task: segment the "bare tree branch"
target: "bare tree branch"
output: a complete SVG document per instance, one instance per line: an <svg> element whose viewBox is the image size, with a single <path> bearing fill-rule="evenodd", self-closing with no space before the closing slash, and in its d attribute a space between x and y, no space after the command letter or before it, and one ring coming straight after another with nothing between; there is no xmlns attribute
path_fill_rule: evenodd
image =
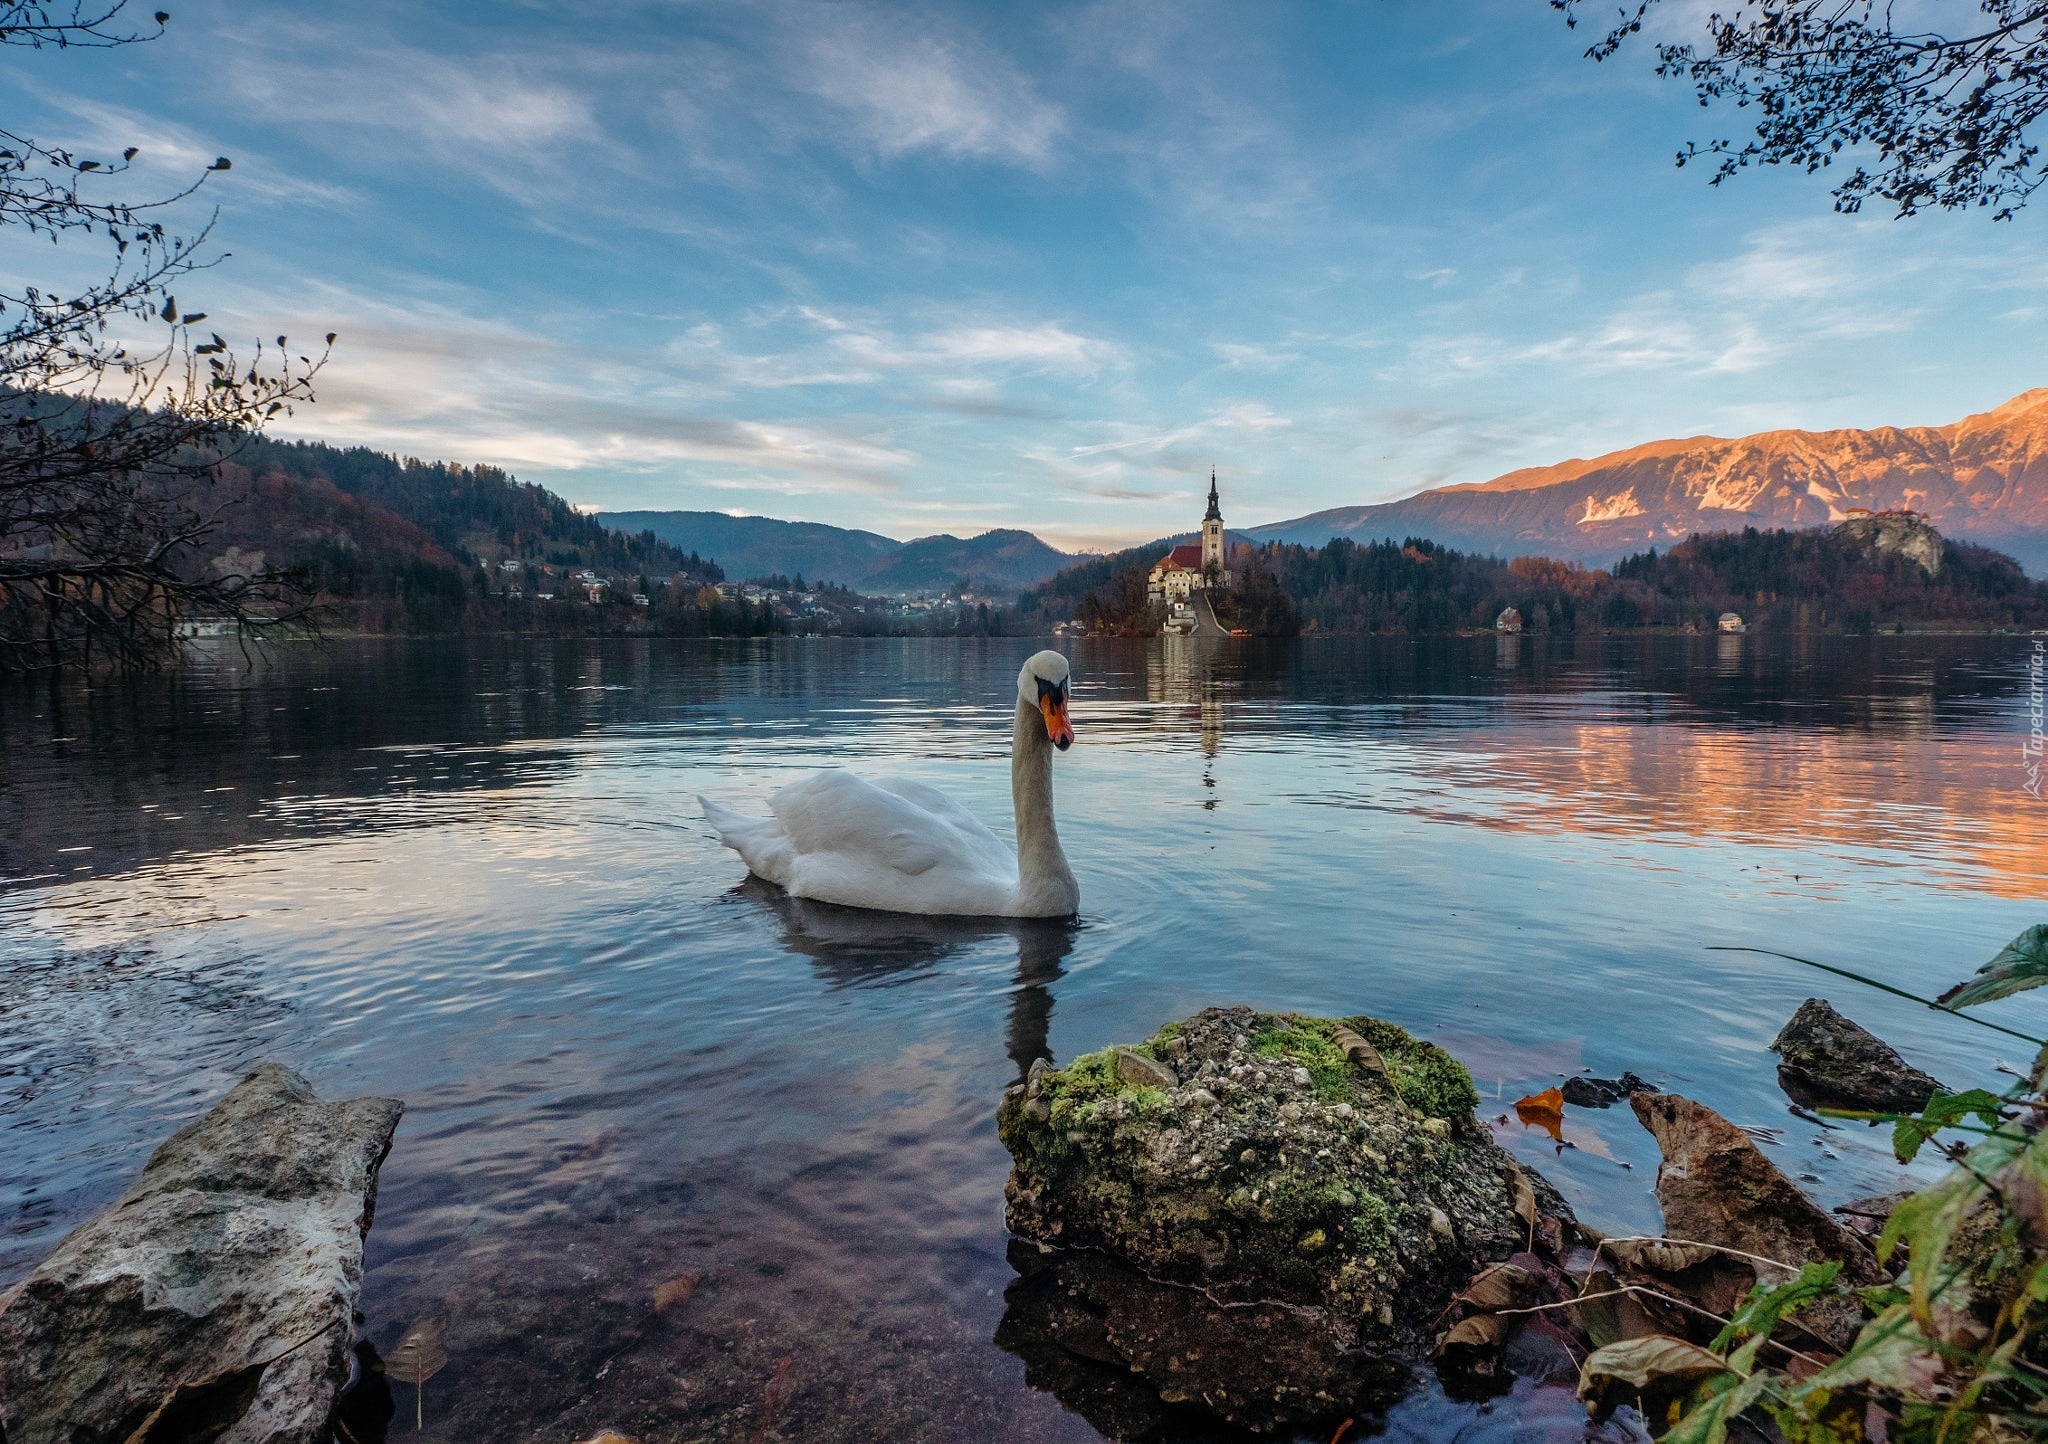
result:
<svg viewBox="0 0 2048 1444"><path fill-rule="evenodd" d="M1957 7L1957 35L1894 27L1892 7L1874 0L1741 0L1732 11L1709 16L1710 50L1684 42L1657 45L1658 74L1691 81L1702 106L1726 101L1757 114L1750 139L1689 143L1676 155L1679 164L1713 160L1715 186L1752 165L1789 165L1839 178L1833 189L1836 210L1852 214L1872 200L1888 203L1903 217L1928 209L1988 208L1996 220L2010 219L2048 176L2031 131L2048 111L2048 4L2040 0L1981 0L1971 11ZM1637 0L1585 54L1604 61L1641 28L1654 0ZM1549 0L1574 25L1579 0Z"/></svg>
<svg viewBox="0 0 2048 1444"><path fill-rule="evenodd" d="M37 670L108 661L124 666L150 666L174 652L181 625L196 617L241 622L303 615L310 590L302 578L239 555L206 556L226 510L242 498L219 467L272 418L307 400L327 353L293 355L283 335L242 362L200 312L181 312L172 288L221 259L209 249L211 219L190 236L175 235L151 214L193 195L212 173L230 168L225 158L173 195L141 202L97 198L89 192L125 172L136 151L104 163L0 129L0 224L60 238L103 236L115 253L107 278L69 295L0 284L0 670ZM144 38L115 28L125 4L0 4L0 43L33 46L119 45Z"/></svg>

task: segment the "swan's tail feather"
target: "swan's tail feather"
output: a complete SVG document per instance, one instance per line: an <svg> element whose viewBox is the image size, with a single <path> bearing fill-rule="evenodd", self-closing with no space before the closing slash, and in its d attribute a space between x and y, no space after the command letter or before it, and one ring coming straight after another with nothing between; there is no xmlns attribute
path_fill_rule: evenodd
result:
<svg viewBox="0 0 2048 1444"><path fill-rule="evenodd" d="M729 834L736 830L743 830L748 822L757 821L715 802L700 793L697 797L703 816L720 834L725 845L733 846Z"/></svg>
<svg viewBox="0 0 2048 1444"><path fill-rule="evenodd" d="M718 833L721 844L737 852L755 875L787 887L791 850L779 819L751 817L721 805L700 794L698 800L704 816Z"/></svg>

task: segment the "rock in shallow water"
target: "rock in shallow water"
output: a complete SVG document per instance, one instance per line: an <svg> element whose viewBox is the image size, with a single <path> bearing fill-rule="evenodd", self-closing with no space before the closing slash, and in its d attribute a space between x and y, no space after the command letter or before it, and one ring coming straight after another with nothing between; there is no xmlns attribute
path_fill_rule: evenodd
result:
<svg viewBox="0 0 2048 1444"><path fill-rule="evenodd" d="M1556 1244L1571 1215L1547 1182L1519 1168L1473 1116L1476 1095L1466 1070L1445 1052L1377 1019L1271 1015L1243 1007L1205 1010L1132 1050L1108 1049L1058 1069L1034 1068L1027 1084L1005 1095L999 1130L1016 1163L1005 1191L1011 1232L1042 1247L1099 1250L1178 1302L1107 1308L1102 1345L1128 1373L1141 1374L1166 1403L1199 1405L1255 1429L1325 1417L1402 1377L1401 1361L1426 1357L1438 1315L1479 1266L1514 1255L1536 1237ZM1286 1317L1286 1391L1274 1396L1275 1374L1255 1362L1272 1351L1277 1312ZM1133 1081L1132 1053L1157 1064L1157 1084ZM1518 1179L1537 1207L1517 1214ZM1220 1361L1233 1358L1249 1382L1236 1381Z"/></svg>
<svg viewBox="0 0 2048 1444"><path fill-rule="evenodd" d="M1588 1108L1607 1108L1637 1092L1658 1092L1657 1088L1631 1072L1624 1072L1619 1078L1610 1080L1575 1075L1564 1081L1560 1090L1563 1101L1575 1107Z"/></svg>
<svg viewBox="0 0 2048 1444"><path fill-rule="evenodd" d="M1817 998L1809 998L1801 1005L1770 1046L1780 1056L1779 1080L1787 1095L1801 1105L1893 1112L1919 1112L1941 1084L1929 1075L1908 1065L1894 1049Z"/></svg>
<svg viewBox="0 0 2048 1444"><path fill-rule="evenodd" d="M377 1098L325 1103L292 1069L264 1063L205 1115L158 1147L133 1185L103 1214L72 1231L45 1262L0 1301L0 1420L11 1444L124 1444L132 1438L202 1438L228 1444L312 1444L326 1438L336 1393L348 1377L353 1315L361 1287L362 1248L373 1214L377 1176L403 1108L399 1101Z"/></svg>
<svg viewBox="0 0 2048 1444"><path fill-rule="evenodd" d="M1760 1276L1770 1284L1782 1283L1807 1263L1840 1261L1845 1283L1867 1287L1888 1279L1865 1242L1825 1213L1763 1155L1746 1133L1707 1107L1678 1095L1637 1094L1629 1102L1640 1120L1656 1138L1662 1154L1655 1187L1669 1237L1738 1251L1785 1265L1782 1272L1723 1256L1710 1266L1728 1274L1718 1295L1703 1295L1706 1306L1725 1314ZM1861 1317L1853 1299L1826 1298L1793 1315L1793 1320L1832 1348L1843 1350L1854 1337Z"/></svg>

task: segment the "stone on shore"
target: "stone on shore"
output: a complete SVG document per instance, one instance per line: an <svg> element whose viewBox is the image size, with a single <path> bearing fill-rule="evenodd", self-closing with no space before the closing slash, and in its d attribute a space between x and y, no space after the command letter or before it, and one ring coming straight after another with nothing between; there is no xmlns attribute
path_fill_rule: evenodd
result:
<svg viewBox="0 0 2048 1444"><path fill-rule="evenodd" d="M1109 1048L1056 1069L1038 1067L1002 1100L999 1130L1016 1163L1006 1189L1010 1230L1041 1250L1093 1250L1153 1286L1146 1309L1120 1284L1064 1329L1094 1340L1082 1354L1143 1378L1166 1404L1200 1407L1257 1430L1341 1413L1365 1389L1397 1388L1407 1362L1429 1357L1437 1317L1478 1268L1538 1244L1559 1245L1572 1215L1547 1182L1518 1166L1474 1116L1476 1094L1466 1070L1442 1050L1372 1017L1318 1018L1211 1007L1132 1049ZM1056 1294L1081 1299L1094 1265L1060 1264ZM1249 1366L1284 1332L1287 1378ZM1047 1295L1046 1317L1073 1310ZM1175 1308L1155 1297L1163 1286L1183 1301Z"/></svg>
<svg viewBox="0 0 2048 1444"><path fill-rule="evenodd" d="M1801 1005L1770 1046L1780 1056L1779 1081L1787 1095L1802 1105L1890 1112L1920 1112L1941 1083L1907 1064L1892 1047L1837 1012L1823 999L1809 998Z"/></svg>
<svg viewBox="0 0 2048 1444"><path fill-rule="evenodd" d="M328 1438L335 1397L349 1376L354 1314L361 1287L363 1242L371 1225L378 1174L403 1108L395 1099L323 1102L300 1074L273 1062L257 1067L204 1116L159 1146L131 1187L106 1212L74 1229L38 1268L0 1300L0 1430L11 1444L130 1444L131 1440L204 1439L229 1444L316 1444Z"/></svg>
<svg viewBox="0 0 2048 1444"><path fill-rule="evenodd" d="M1605 1109L1637 1092L1657 1092L1657 1088L1631 1072L1624 1071L1619 1078L1610 1080L1576 1075L1565 1080L1559 1089L1564 1102L1576 1107Z"/></svg>
<svg viewBox="0 0 2048 1444"><path fill-rule="evenodd" d="M1758 1278L1780 1284L1807 1263L1841 1261L1843 1283L1870 1286L1887 1280L1867 1242L1823 1211L1763 1155L1747 1134L1708 1107L1675 1094L1636 1093L1629 1099L1634 1112L1657 1139L1662 1155L1655 1186L1668 1238L1676 1243L1716 1245L1784 1265L1783 1271L1726 1256L1703 1261L1696 1268L1715 1277L1696 1279L1691 1291L1715 1312L1726 1314ZM1820 1299L1791 1318L1813 1336L1838 1350L1847 1347L1861 1323L1860 1312L1853 1298Z"/></svg>

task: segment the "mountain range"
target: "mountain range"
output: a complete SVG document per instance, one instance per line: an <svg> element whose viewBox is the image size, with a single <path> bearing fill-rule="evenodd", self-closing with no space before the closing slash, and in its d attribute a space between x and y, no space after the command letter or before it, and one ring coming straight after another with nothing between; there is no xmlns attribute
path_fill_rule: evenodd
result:
<svg viewBox="0 0 2048 1444"><path fill-rule="evenodd" d="M1487 482L1436 488L1390 503L1341 507L1248 530L1255 539L1320 546L1334 536L1359 541L1421 537L1465 551L1503 556L1534 554L1601 565L1652 547L1665 549L1692 534L1759 528L1803 528L1841 520L1855 511L1915 510L1942 532L2007 552L2036 575L2048 574L2048 388L2037 388L1994 409L1946 426L1812 432L1781 429L1733 439L1705 437L1657 441L1596 457L1511 472Z"/></svg>
<svg viewBox="0 0 2048 1444"><path fill-rule="evenodd" d="M1013 592L1035 584L1086 558L1057 551L1027 531L1000 528L965 540L943 534L903 542L868 531L706 511L631 511L596 513L595 521L629 534L649 532L666 544L714 560L729 577L742 579L780 575L843 585L868 594L935 593L962 579L991 590Z"/></svg>

